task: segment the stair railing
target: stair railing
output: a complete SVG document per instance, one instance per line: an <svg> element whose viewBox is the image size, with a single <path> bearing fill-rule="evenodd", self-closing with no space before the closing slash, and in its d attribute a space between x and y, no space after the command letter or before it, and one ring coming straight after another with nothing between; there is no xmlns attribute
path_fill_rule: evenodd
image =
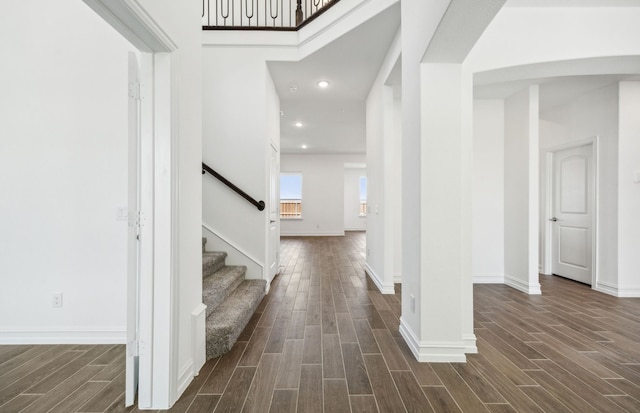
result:
<svg viewBox="0 0 640 413"><path fill-rule="evenodd" d="M294 31L298 30L316 18L340 0L202 0L202 22L204 30L263 30Z"/></svg>
<svg viewBox="0 0 640 413"><path fill-rule="evenodd" d="M265 206L265 202L261 200L257 201L227 179L203 162L202 163L202 174L209 173L235 192L241 196L256 207L260 211L264 210Z"/></svg>

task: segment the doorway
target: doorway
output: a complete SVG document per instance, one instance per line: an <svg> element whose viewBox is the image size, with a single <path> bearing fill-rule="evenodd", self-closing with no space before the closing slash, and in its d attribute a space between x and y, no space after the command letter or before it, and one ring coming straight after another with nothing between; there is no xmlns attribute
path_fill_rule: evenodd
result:
<svg viewBox="0 0 640 413"><path fill-rule="evenodd" d="M548 202L546 218L547 263L545 272L590 285L595 285L596 275L596 202L597 198L596 171L596 140L592 139L578 143L555 148L547 152L547 196Z"/></svg>

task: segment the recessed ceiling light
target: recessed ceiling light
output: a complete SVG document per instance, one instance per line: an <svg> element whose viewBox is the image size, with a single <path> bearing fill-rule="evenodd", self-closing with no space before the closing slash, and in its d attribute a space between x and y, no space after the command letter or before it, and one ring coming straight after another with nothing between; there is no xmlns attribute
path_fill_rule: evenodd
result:
<svg viewBox="0 0 640 413"><path fill-rule="evenodd" d="M303 126L302 122L299 122L299 121L295 123L296 128L297 127L301 127Z"/></svg>
<svg viewBox="0 0 640 413"><path fill-rule="evenodd" d="M329 86L329 82L325 80L322 80L317 82L318 87L323 88L327 88Z"/></svg>
<svg viewBox="0 0 640 413"><path fill-rule="evenodd" d="M291 85L290 84L289 89L291 93L296 93L298 88L297 85L293 84L295 85Z"/></svg>
<svg viewBox="0 0 640 413"><path fill-rule="evenodd" d="M303 149L307 149L307 145L305 144L304 144L300 147Z"/></svg>

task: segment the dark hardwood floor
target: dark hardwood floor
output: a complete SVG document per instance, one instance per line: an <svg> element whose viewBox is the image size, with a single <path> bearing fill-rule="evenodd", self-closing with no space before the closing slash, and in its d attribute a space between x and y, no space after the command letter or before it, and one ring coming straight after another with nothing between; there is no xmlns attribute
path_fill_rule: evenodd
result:
<svg viewBox="0 0 640 413"><path fill-rule="evenodd" d="M502 285L476 285L474 308L479 354L469 355L467 364L418 364L399 335L400 287L395 295L381 295L368 280L363 270L365 243L364 233L348 233L346 237L288 238L282 239L282 272L231 352L207 363L171 411L176 412L488 412L640 412L640 299L621 299L598 293L586 286L557 277L541 276L543 296L529 296ZM0 412L101 412L138 411L124 408L124 346L62 346L0 346Z"/></svg>

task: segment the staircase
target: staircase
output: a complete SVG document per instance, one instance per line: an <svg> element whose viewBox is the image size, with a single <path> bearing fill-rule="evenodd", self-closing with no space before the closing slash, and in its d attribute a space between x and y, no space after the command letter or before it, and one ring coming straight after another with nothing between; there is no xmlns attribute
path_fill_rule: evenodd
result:
<svg viewBox="0 0 640 413"><path fill-rule="evenodd" d="M225 261L227 254L223 252L206 252L206 238L202 238L203 264L203 303L207 306L206 315L206 351L207 359L215 358L229 351L248 322L265 294L266 280L245 280L246 266L226 266Z"/></svg>

